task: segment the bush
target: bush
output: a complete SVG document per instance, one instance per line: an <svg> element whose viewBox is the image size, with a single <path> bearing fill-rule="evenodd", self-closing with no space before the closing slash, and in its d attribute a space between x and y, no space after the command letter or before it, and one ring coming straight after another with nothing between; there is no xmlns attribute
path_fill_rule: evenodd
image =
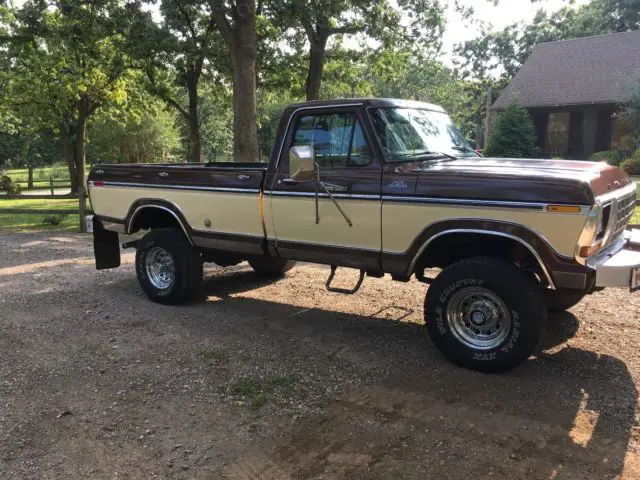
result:
<svg viewBox="0 0 640 480"><path fill-rule="evenodd" d="M540 150L536 145L537 137L533 122L527 110L518 106L514 101L507 106L504 112L500 113L495 120L493 126L493 131L487 149L488 156L523 158L532 158L540 155Z"/></svg>
<svg viewBox="0 0 640 480"><path fill-rule="evenodd" d="M6 191L10 189L13 184L12 180L9 176L5 175L1 175L3 176L0 176L0 191Z"/></svg>
<svg viewBox="0 0 640 480"><path fill-rule="evenodd" d="M640 175L640 149L634 157L627 159L620 164L620 168L625 171L628 175L632 175L636 176Z"/></svg>
<svg viewBox="0 0 640 480"><path fill-rule="evenodd" d="M22 188L19 184L15 183L12 183L7 191L8 194L21 194Z"/></svg>
<svg viewBox="0 0 640 480"><path fill-rule="evenodd" d="M610 165L619 166L622 160L620 152L616 150L610 150L608 151L602 151L593 153L590 158L591 161L604 161Z"/></svg>
<svg viewBox="0 0 640 480"><path fill-rule="evenodd" d="M6 175L2 175L4 176L0 176L0 191L4 191L8 194L21 194L21 188L18 184L14 183L10 177Z"/></svg>
<svg viewBox="0 0 640 480"><path fill-rule="evenodd" d="M44 218L42 222L45 225L50 225L55 226L59 225L62 221L64 217L56 215L49 215L45 217Z"/></svg>

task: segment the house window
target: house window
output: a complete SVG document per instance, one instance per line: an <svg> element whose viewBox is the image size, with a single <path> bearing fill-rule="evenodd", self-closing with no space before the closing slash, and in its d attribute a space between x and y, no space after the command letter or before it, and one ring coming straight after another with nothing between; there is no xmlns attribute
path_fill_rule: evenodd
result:
<svg viewBox="0 0 640 480"><path fill-rule="evenodd" d="M625 156L631 154L636 148L636 136L633 122L626 118L619 115L615 115L612 120L612 128L611 149L621 151Z"/></svg>
<svg viewBox="0 0 640 480"><path fill-rule="evenodd" d="M548 139L547 144L548 154L552 157L561 157L566 155L568 149L570 113L566 112L559 112L549 114L548 129Z"/></svg>

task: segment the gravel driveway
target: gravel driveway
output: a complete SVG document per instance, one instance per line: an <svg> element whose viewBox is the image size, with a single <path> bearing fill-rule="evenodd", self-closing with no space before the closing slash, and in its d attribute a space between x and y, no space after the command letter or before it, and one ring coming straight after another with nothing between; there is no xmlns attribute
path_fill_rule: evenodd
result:
<svg viewBox="0 0 640 480"><path fill-rule="evenodd" d="M415 282L403 284L386 279L367 279L360 293L349 298L324 291L327 269L302 264L277 283L260 280L245 266L224 270L209 267L202 299L183 307L165 307L149 302L138 287L129 252L121 269L99 272L94 270L90 236L43 234L0 234L0 478L187 478L284 480L289 479L640 479L640 432L636 383L640 373L640 295L614 289L590 296L569 313L553 316L543 351L523 366L505 375L485 375L449 365L435 350L420 326L425 286ZM355 273L342 272L345 285L355 280Z"/></svg>

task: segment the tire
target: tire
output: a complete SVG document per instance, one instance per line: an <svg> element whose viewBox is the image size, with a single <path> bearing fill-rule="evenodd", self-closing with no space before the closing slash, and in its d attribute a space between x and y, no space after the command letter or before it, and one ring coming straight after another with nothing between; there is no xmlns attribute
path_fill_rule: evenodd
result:
<svg viewBox="0 0 640 480"><path fill-rule="evenodd" d="M548 311L551 312L556 313L568 310L582 301L586 294L583 292L559 292L555 290L544 290L544 296Z"/></svg>
<svg viewBox="0 0 640 480"><path fill-rule="evenodd" d="M249 260L248 262L255 272L261 276L272 278L276 278L281 277L295 266L296 262L282 258L272 257L257 257Z"/></svg>
<svg viewBox="0 0 640 480"><path fill-rule="evenodd" d="M191 246L184 234L179 230L171 228L165 228L150 231L139 242L136 254L136 273L141 287L151 300L158 303L168 305L175 305L184 303L190 300L197 292L202 283L203 273L203 263L199 252Z"/></svg>
<svg viewBox="0 0 640 480"><path fill-rule="evenodd" d="M425 321L430 337L438 349L452 362L464 367L485 372L504 372L525 362L538 346L543 336L547 321L546 305L538 283L516 267L499 259L480 257L474 257L457 262L444 270L429 287L425 300Z"/></svg>

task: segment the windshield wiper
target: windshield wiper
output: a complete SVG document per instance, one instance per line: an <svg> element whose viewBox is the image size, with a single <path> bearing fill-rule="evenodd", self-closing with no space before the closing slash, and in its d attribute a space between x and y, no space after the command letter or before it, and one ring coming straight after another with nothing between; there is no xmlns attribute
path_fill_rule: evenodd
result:
<svg viewBox="0 0 640 480"><path fill-rule="evenodd" d="M477 155L479 154L473 149L473 148L465 146L452 146L451 148L454 150L459 151L465 153L473 153Z"/></svg>
<svg viewBox="0 0 640 480"><path fill-rule="evenodd" d="M433 156L446 157L452 159L459 159L454 155L442 152L430 151L418 151L420 152L406 153L401 155L401 159L414 159L419 157L428 156Z"/></svg>

